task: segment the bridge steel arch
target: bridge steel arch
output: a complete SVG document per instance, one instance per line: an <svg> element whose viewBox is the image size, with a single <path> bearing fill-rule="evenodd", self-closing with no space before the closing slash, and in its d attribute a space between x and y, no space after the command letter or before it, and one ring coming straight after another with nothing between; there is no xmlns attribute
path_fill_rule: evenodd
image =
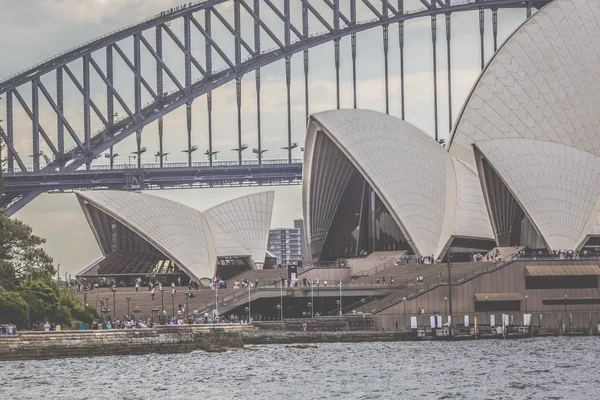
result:
<svg viewBox="0 0 600 400"><path fill-rule="evenodd" d="M386 109L389 113L388 68L388 26L395 23L399 26L401 93L401 114L404 119L404 22L411 19L430 17L434 52L433 79L436 83L436 16L445 14L448 55L449 104L451 104L450 69L451 14L459 12L478 10L491 9L493 14L494 50L497 46L497 9L502 8L525 8L529 18L532 9L544 6L550 0L471 0L459 2L448 0L420 0L424 8L410 11L404 9L404 0L350 0L350 11L343 12L339 7L345 0L300 0L302 26L298 28L293 24L291 0L283 0L284 9L280 10L269 0L208 0L177 7L63 53L0 82L0 96L6 96L6 120L4 126L0 125L0 137L7 147L7 176L29 175L46 177L72 173L84 165L88 171L94 159L109 149L112 170L113 164L113 146L132 134L136 134L138 170L142 168L142 131L145 126L158 120L160 169L163 167L163 117L179 107L186 106L188 143L188 167L192 167L192 153L198 148L191 143L191 116L193 99L207 94L209 145L205 154L208 158L209 166L213 167L212 91L229 82L236 80L238 123L238 164L243 165L242 152L248 147L241 142L241 78L255 71L258 106L258 148L254 149L260 166L265 151L262 147L260 133L260 68L280 60L285 60L288 116L288 163L292 164L292 152L298 145L292 142L290 106L291 57L297 53L304 52L306 116L309 112L308 89L308 57L310 48L334 41L338 109L340 96L339 71L339 42L342 37L351 36L353 72L354 106L356 108L356 33L383 26L384 55L386 86ZM13 110L17 102L32 122L33 169L29 170L13 145L15 141ZM70 80L81 94L83 114L83 132L77 132L64 113L63 87L65 80ZM133 73L134 104L127 104L114 82L114 62L118 56ZM6 197L4 202L8 207L6 214L11 215L47 189L33 183ZM163 42L170 39L185 57L185 78L178 78L169 67L169 60L163 56ZM56 144L40 124L39 113L40 97L45 98L56 115L57 139ZM94 73L103 82L107 95L107 104L100 107L94 103L89 77ZM211 36L213 23L218 23L232 36L234 47L222 49ZM157 82L149 83L142 73L141 49L146 50L155 62ZM278 38L260 12L267 8L279 18L284 27L284 39ZM192 31L200 32L205 41L205 60L200 61L194 57L191 36ZM254 27L252 40L244 37L241 24L242 12L251 17ZM364 4L374 17L362 22L357 20L357 2ZM225 3L233 3L233 26L216 7ZM128 59L119 42L128 39L133 40L133 60ZM53 75L56 82L56 96L52 96L41 79ZM170 22L181 20L184 28L183 40L170 29ZM261 37L267 36L278 46L274 50L261 50ZM309 30L309 16L314 17L325 31L315 34ZM95 114L104 126L100 131L91 133L90 117ZM213 71L213 56L219 56L228 66L223 70ZM19 90L28 84L31 88L31 108L25 101ZM70 66L74 61L82 65L82 83L77 79ZM437 82L434 86L435 134L438 140L437 105ZM106 54L106 65L104 69L93 58L99 51ZM314 6L324 4L332 11L331 16L321 15ZM125 112L126 117L115 120L115 100ZM65 150L64 135L66 130L76 147ZM40 151L40 136L52 153L50 158ZM165 92L165 74L177 88L171 92ZM484 21L480 16L482 66ZM142 104L143 90L153 99L149 104ZM199 81L192 81L193 69L203 75ZM154 44L143 34L154 30ZM40 167L40 156L46 160L47 166ZM450 112L449 130L452 124ZM26 181L37 182L35 178Z"/></svg>

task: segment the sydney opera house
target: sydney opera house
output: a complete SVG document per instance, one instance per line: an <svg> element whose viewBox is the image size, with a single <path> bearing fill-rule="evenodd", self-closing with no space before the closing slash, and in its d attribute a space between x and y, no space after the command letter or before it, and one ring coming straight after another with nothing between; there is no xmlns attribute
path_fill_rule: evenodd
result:
<svg viewBox="0 0 600 400"><path fill-rule="evenodd" d="M77 276L83 278L105 277L125 281L144 276L165 277L169 281L180 277L184 283L190 279L205 285L218 274L225 276L244 270L261 269L274 261L266 252L274 199L274 191L261 192L234 199L202 212L175 202L150 195L123 191L89 191L77 193L78 199L104 257L82 271Z"/></svg>
<svg viewBox="0 0 600 400"><path fill-rule="evenodd" d="M402 251L419 256L443 257L450 246L459 254L486 251L496 246L524 246L534 251L580 250L600 245L600 25L600 2L557 0L529 19L512 34L487 65L465 102L445 147L411 124L387 115L365 110L341 110L318 113L310 118L305 145L303 203L308 251L311 259L324 261L388 250Z"/></svg>

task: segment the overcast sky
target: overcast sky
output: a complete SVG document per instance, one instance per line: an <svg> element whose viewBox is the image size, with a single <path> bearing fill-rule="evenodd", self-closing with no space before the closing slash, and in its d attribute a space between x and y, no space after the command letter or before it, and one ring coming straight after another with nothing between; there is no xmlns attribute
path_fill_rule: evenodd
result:
<svg viewBox="0 0 600 400"><path fill-rule="evenodd" d="M167 0L0 0L2 20L0 27L0 80L73 47L161 12L183 2ZM64 271L74 274L102 256L73 194L41 195L16 215L32 226L37 234L47 239L47 249ZM426 18L407 22L405 26L406 120L434 136L433 111L431 21ZM457 115L479 72L479 29L477 12L454 14L452 21L452 71L453 117ZM286 158L286 152L280 148L287 145L287 124L285 78L285 67L283 61L262 68L261 103L263 148L269 149L264 158ZM358 34L358 107L384 112L383 48L381 27ZM237 122L235 84L230 83L214 91L213 125L214 145L219 160L236 159L238 155L230 150L237 146ZM333 44L328 43L310 51L310 113L335 108L335 77ZM247 188L155 191L150 194L166 197L201 210L223 201L255 191ZM439 132L442 139L448 135L447 65L444 17L439 17L437 26ZM292 109L293 141L302 145L304 140L304 83L302 54L292 57ZM293 219L301 217L301 187L276 187L273 227L293 226ZM185 161L187 156L180 151L187 147L185 109L179 109L165 117L165 151L170 153L168 161ZM254 72L242 80L243 141L251 148L257 147L256 102ZM390 113L400 117L398 28L393 24L390 28ZM193 160L205 160L204 152L208 147L206 99L204 95L193 102L193 143L199 146ZM352 69L349 37L341 40L341 79L342 107L352 107ZM31 124L24 112L17 107L15 111L15 139L18 152L28 164L31 159ZM83 124L81 98L74 86L65 84L65 113L77 132L81 134ZM499 45L525 19L525 10L500 10L499 15ZM133 97L131 76L124 63L117 61L115 85L131 107ZM156 123L144 128L142 143L148 150L142 161L154 163L158 145ZM171 60L168 65L183 83L183 57L165 35L165 55ZM49 105L40 97L40 122L52 138L56 136L56 123ZM213 19L213 37L231 58L229 34ZM129 163L128 155L136 148L133 135L114 147L120 155L116 163ZM106 92L97 76L92 75L92 98L102 110L106 100ZM148 53L142 53L144 74L149 82L155 82L155 68ZM204 42L199 33L193 32L194 57L204 61ZM491 13L486 12L486 58L492 55ZM253 44L251 19L242 13L243 32L247 42ZM301 30L300 0L292 0L292 22ZM358 1L358 20L372 19L373 15ZM218 8L233 26L230 3ZM53 96L55 92L53 76L41 78ZM406 0L405 9L410 10L422 7L418 0ZM310 0L322 13L330 13L322 0ZM317 20L311 17L310 32L324 31ZM28 103L31 98L31 89L26 86L18 89ZM126 54L132 55L131 40L119 43ZM170 26L177 36L183 37L182 25L175 22ZM99 52L92 55L101 67L105 65L104 53ZM262 50L274 47L274 43L263 34ZM215 70L226 66L225 62L214 53ZM74 63L70 66L77 77L81 77L81 64ZM92 120L92 132L101 129L100 121L95 116ZM263 17L276 21L277 17L264 7ZM0 119L5 120L5 104L3 98L0 102ZM165 76L165 90L172 90L176 86ZM274 22L274 31L283 41L282 28ZM283 0L273 0L282 11ZM303 156L298 147L293 156L299 158ZM251 160L253 156L248 150L243 157ZM144 35L152 43L152 31ZM73 145L66 136L65 147ZM41 149L50 154L42 142ZM151 98L145 92L144 102ZM341 12L348 12L345 3ZM201 77L196 71L193 79Z"/></svg>

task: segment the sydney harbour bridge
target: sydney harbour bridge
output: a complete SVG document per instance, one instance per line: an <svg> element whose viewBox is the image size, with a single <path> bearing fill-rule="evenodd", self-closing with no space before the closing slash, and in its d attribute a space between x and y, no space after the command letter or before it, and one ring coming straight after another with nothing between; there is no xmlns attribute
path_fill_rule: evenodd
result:
<svg viewBox="0 0 600 400"><path fill-rule="evenodd" d="M481 69L485 64L484 39L486 31L484 11L491 10L494 52L498 45L498 9L522 8L526 18L550 0L420 0L421 7L413 10L405 9L405 0L282 0L275 6L276 0L206 0L174 7L145 20L67 51L0 82L0 97L4 98L6 112L0 124L0 138L4 145L0 173L5 183L5 194L2 201L8 215L13 214L42 193L101 188L138 189L288 184L300 182L302 176L301 149L292 139L291 96L291 59L300 52L304 62L304 93L306 118L310 112L309 89L309 58L311 48L333 41L336 78L336 105L340 108L340 41L349 35L351 47L353 107L357 107L357 34L374 28L382 31L385 91L385 112L390 113L389 73L400 75L400 117L405 118L405 22L414 19L430 19L433 54L431 69L435 138L439 140L439 129L452 128L452 86L451 72L452 16L457 13L479 11ZM266 159L261 132L261 69L282 59L285 63L287 102L287 159ZM213 90L235 81L237 119L237 161L217 161L214 143L219 134L213 131ZM187 163L168 163L166 157L163 118L168 114L185 106L187 126ZM242 143L242 78L250 73L254 76L256 87L256 146L253 159L243 159L243 152L249 145ZM447 57L449 121L438 121L437 29L445 29ZM206 95L208 141L203 162L193 161L192 154L200 148L192 143L193 100ZM159 149L155 155L155 163L143 163L145 129L151 123L158 123ZM134 133L136 146L133 164L116 164L114 146ZM68 84L77 94L80 114L75 118L65 110L65 88ZM51 128L42 125L40 116L41 100L47 103L55 122ZM174 57L163 50L167 45L176 49L184 61L183 74L176 73ZM114 78L117 61L130 71L132 78L125 83ZM390 45L398 46L400 64L390 67L388 57ZM16 109L32 127L31 131L17 128ZM32 150L30 155L18 151L17 144L26 141ZM202 39L202 57L198 56L198 42L192 43L192 37L199 34ZM216 27L221 35L229 35L228 47L215 37ZM392 40L389 36L389 27L397 23L398 37ZM253 30L243 29L242 18L252 20ZM275 49L265 50L260 44L267 40L275 44ZM106 101L98 103L96 90L102 90ZM100 129L92 131L92 118L100 122ZM367 18L362 12L359 20L358 5L368 12ZM100 165L102 155L109 160L109 165ZM181 31L172 28L173 22L184 27ZM264 18L266 10L277 18ZM216 69L216 59L226 67ZM446 24L438 27L438 15ZM65 149L65 139L74 146ZM132 100L123 92L133 92ZM99 81L101 85L92 85L92 80Z"/></svg>

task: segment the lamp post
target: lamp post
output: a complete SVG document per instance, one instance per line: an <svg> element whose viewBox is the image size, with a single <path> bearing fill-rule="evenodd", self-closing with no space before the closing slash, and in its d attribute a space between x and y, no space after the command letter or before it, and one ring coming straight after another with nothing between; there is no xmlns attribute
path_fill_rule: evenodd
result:
<svg viewBox="0 0 600 400"><path fill-rule="evenodd" d="M450 336L453 336L453 331L452 327L453 323L452 318L452 287L451 272L453 261L452 249L449 247L447 250L447 257L448 279L448 287L449 309L449 314L450 318L449 325Z"/></svg>
<svg viewBox="0 0 600 400"><path fill-rule="evenodd" d="M247 324L251 323L250 322L249 313L249 309L250 311L249 307L245 307L245 311L247 315Z"/></svg>
<svg viewBox="0 0 600 400"><path fill-rule="evenodd" d="M341 305L340 300L336 300L337 308L338 306L340 316L342 315L341 310Z"/></svg>
<svg viewBox="0 0 600 400"><path fill-rule="evenodd" d="M248 285L248 304L249 318L251 315L251 288L249 283Z"/></svg>
<svg viewBox="0 0 600 400"><path fill-rule="evenodd" d="M116 294L117 288L115 285L112 289L113 297L113 319L116 319Z"/></svg>
<svg viewBox="0 0 600 400"><path fill-rule="evenodd" d="M489 317L488 300L488 296L485 296L485 303L486 315L489 322Z"/></svg>
<svg viewBox="0 0 600 400"><path fill-rule="evenodd" d="M364 315L364 308L365 300L363 297L361 300L361 310Z"/></svg>
<svg viewBox="0 0 600 400"><path fill-rule="evenodd" d="M161 294L161 318L164 311L164 291L166 290L161 288L160 290Z"/></svg>
<svg viewBox="0 0 600 400"><path fill-rule="evenodd" d="M568 297L565 293L564 297L565 301L565 318L568 318L567 305L567 297ZM569 332L571 329L570 322L570 318L569 321Z"/></svg>
<svg viewBox="0 0 600 400"><path fill-rule="evenodd" d="M308 307L312 309L312 302L309 302L308 305ZM310 316L312 319L312 312Z"/></svg>
<svg viewBox="0 0 600 400"><path fill-rule="evenodd" d="M280 286L280 307L281 311L280 318L281 322L283 319L283 282Z"/></svg>
<svg viewBox="0 0 600 400"><path fill-rule="evenodd" d="M280 313L281 309L281 305L277 305L276 307L278 311L278 317L281 321Z"/></svg>
<svg viewBox="0 0 600 400"><path fill-rule="evenodd" d="M215 311L218 316L218 287L217 283L219 282L215 282Z"/></svg>
<svg viewBox="0 0 600 400"><path fill-rule="evenodd" d="M447 317L447 302L448 298L446 297L444 297L444 305L445 313L444 313Z"/></svg>
<svg viewBox="0 0 600 400"><path fill-rule="evenodd" d="M311 318L314 318L314 279L313 279L310 281L311 285Z"/></svg>
<svg viewBox="0 0 600 400"><path fill-rule="evenodd" d="M526 307L525 313L528 314L528 297L529 296L525 295Z"/></svg>
<svg viewBox="0 0 600 400"><path fill-rule="evenodd" d="M130 317L130 298L132 298L128 296L127 298L126 296L127 304L127 315L129 319Z"/></svg>
<svg viewBox="0 0 600 400"><path fill-rule="evenodd" d="M174 306L175 293L170 294L172 295L172 316L174 319L175 315Z"/></svg>
<svg viewBox="0 0 600 400"><path fill-rule="evenodd" d="M30 305L31 289L26 289L27 295L27 316L28 326L28 330L31 330L30 315L30 310L31 306Z"/></svg>
<svg viewBox="0 0 600 400"><path fill-rule="evenodd" d="M402 299L404 304L404 312L405 326L409 326L406 323L407 320L405 319L407 318L406 311L406 301L407 301L406 297L402 297L404 298Z"/></svg>
<svg viewBox="0 0 600 400"><path fill-rule="evenodd" d="M159 310L158 310L156 306L154 306L152 310L153 318L152 322L155 323L156 323L157 320L158 322L158 318L154 315L157 314Z"/></svg>
<svg viewBox="0 0 600 400"><path fill-rule="evenodd" d="M188 303L190 292L188 291L189 292L185 292L186 297L185 314L185 318L188 318Z"/></svg>
<svg viewBox="0 0 600 400"><path fill-rule="evenodd" d="M339 287L340 285L340 292L339 309L339 315L342 316L342 281L340 277Z"/></svg>

